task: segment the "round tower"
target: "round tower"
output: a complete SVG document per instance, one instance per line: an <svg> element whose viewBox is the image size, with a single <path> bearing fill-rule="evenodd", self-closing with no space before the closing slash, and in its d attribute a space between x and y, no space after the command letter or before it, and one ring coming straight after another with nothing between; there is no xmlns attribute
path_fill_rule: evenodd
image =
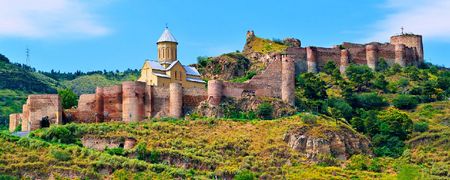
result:
<svg viewBox="0 0 450 180"><path fill-rule="evenodd" d="M219 80L211 80L209 81L208 82L208 102L210 105L217 106L220 104L222 96L223 82Z"/></svg>
<svg viewBox="0 0 450 180"><path fill-rule="evenodd" d="M144 104L145 88L145 82L129 81L127 82L123 82L122 85L123 98L122 107L122 120L125 122L136 122L142 120L143 120L145 112Z"/></svg>
<svg viewBox="0 0 450 180"><path fill-rule="evenodd" d="M377 69L376 68L378 57L378 49L376 45L368 44L370 45L366 45L366 54L367 66L373 70Z"/></svg>
<svg viewBox="0 0 450 180"><path fill-rule="evenodd" d="M405 48L406 48L404 44L396 44L395 47L395 63L399 64L400 66L405 67L406 65L406 57L405 59L406 53Z"/></svg>
<svg viewBox="0 0 450 180"><path fill-rule="evenodd" d="M349 64L350 60L350 54L348 50L347 49L343 49L342 51L341 49L340 67L340 70L341 74L345 74L345 71Z"/></svg>
<svg viewBox="0 0 450 180"><path fill-rule="evenodd" d="M157 42L158 56L158 60L160 64L167 68L171 63L177 60L177 47L178 43L174 36L171 33L167 27L166 27L160 38L159 38Z"/></svg>
<svg viewBox="0 0 450 180"><path fill-rule="evenodd" d="M317 49L314 47L308 47L306 48L307 58L307 68L308 72L317 73Z"/></svg>
<svg viewBox="0 0 450 180"><path fill-rule="evenodd" d="M183 95L183 89L181 84L179 83L170 83L169 92L170 92L169 103L169 109L170 117L175 118L180 118L182 115L182 107L183 103L182 99Z"/></svg>
<svg viewBox="0 0 450 180"><path fill-rule="evenodd" d="M420 35L407 34L403 34L401 35L393 36L390 38L391 44L395 45L399 44L403 44L407 47L414 48L416 48L416 52L419 63L423 63L424 61L424 56L423 45L422 36Z"/></svg>
<svg viewBox="0 0 450 180"><path fill-rule="evenodd" d="M95 99L95 121L98 122L103 122L104 118L104 91L102 87L98 87L96 88Z"/></svg>
<svg viewBox="0 0 450 180"><path fill-rule="evenodd" d="M294 59L289 55L282 55L282 79L281 92L282 100L289 104L293 106L295 102L295 66Z"/></svg>

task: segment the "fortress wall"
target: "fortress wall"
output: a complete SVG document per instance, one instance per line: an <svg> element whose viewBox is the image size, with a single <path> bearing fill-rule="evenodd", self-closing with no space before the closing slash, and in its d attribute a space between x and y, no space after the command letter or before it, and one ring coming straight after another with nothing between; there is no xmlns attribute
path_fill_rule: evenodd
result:
<svg viewBox="0 0 450 180"><path fill-rule="evenodd" d="M179 118L182 116L183 112L183 98L182 100L183 94L183 88L181 84L179 83L170 83L169 88L170 95L169 100L169 111L170 117L175 118Z"/></svg>
<svg viewBox="0 0 450 180"><path fill-rule="evenodd" d="M419 65L419 61L416 48L412 47L414 48L405 47L405 64L408 65Z"/></svg>
<svg viewBox="0 0 450 180"><path fill-rule="evenodd" d="M103 92L103 88L102 87L98 87L96 88L95 99L95 122L103 122L104 118L104 102L103 98L104 98Z"/></svg>
<svg viewBox="0 0 450 180"><path fill-rule="evenodd" d="M76 122L78 122L89 123L94 122L95 118L96 96L95 94L82 94L79 99L78 101L78 105L76 113L73 115L75 116L74 118Z"/></svg>
<svg viewBox="0 0 450 180"><path fill-rule="evenodd" d="M355 47L348 48L350 55L350 61L351 63L360 64L367 64L366 57L366 51L365 46L353 46Z"/></svg>
<svg viewBox="0 0 450 180"><path fill-rule="evenodd" d="M145 112L144 101L145 95L145 91L146 83L144 82L133 81L129 81L127 82L123 82L122 85L123 98L122 105L122 120L125 122L135 122L143 120Z"/></svg>
<svg viewBox="0 0 450 180"><path fill-rule="evenodd" d="M395 44L393 45L399 44L403 44L411 48L415 48L416 51L415 51L418 62L423 62L424 57L423 44L422 37L421 35L417 35L406 34L402 35L392 36L390 40L391 44Z"/></svg>
<svg viewBox="0 0 450 180"><path fill-rule="evenodd" d="M340 60L341 52L339 48L316 48L317 52L316 54L317 56L317 68L320 72L322 70L325 65L328 61L334 61L335 64L338 65L340 64Z"/></svg>
<svg viewBox="0 0 450 180"><path fill-rule="evenodd" d="M306 48L292 47L291 47L286 50L286 51L288 55L292 55L294 59L295 65L295 74L297 75L303 72L307 72L307 65L306 58L307 60Z"/></svg>
<svg viewBox="0 0 450 180"><path fill-rule="evenodd" d="M377 46L378 48L378 56L379 58L383 58L389 65L393 65L395 62L395 45L389 44L381 44Z"/></svg>
<svg viewBox="0 0 450 180"><path fill-rule="evenodd" d="M113 86L105 87L103 89L103 108L104 122L117 121L123 120L122 119L122 86L120 85L115 85L117 86Z"/></svg>
<svg viewBox="0 0 450 180"><path fill-rule="evenodd" d="M206 100L208 96L206 95L208 94L206 89L202 88L197 88L193 87L195 88L183 88L183 98L182 96L183 102L183 113L186 114L190 114L194 108L196 108L200 103L201 102Z"/></svg>
<svg viewBox="0 0 450 180"><path fill-rule="evenodd" d="M249 81L247 86L238 85L234 84L229 84L238 89L233 91L224 89L224 95L229 92L233 92L233 96L236 96L239 89L245 89L254 91L256 96L281 97L281 79L282 81L281 72L281 59L277 59L267 66L267 68L261 73L255 76Z"/></svg>
<svg viewBox="0 0 450 180"><path fill-rule="evenodd" d="M152 96L153 96L152 90L152 86L148 85L146 85L145 90L144 107L145 112L144 117L146 119L152 116L153 104L152 100L153 100Z"/></svg>
<svg viewBox="0 0 450 180"><path fill-rule="evenodd" d="M22 130L20 131L28 131L29 127L28 129L29 121L28 123L29 117L29 111L28 104L24 104L22 110Z"/></svg>
<svg viewBox="0 0 450 180"><path fill-rule="evenodd" d="M152 117L156 117L157 118L161 117L165 117L169 115L169 89L166 87L160 87L152 86L152 111Z"/></svg>
<svg viewBox="0 0 450 180"><path fill-rule="evenodd" d="M9 130L10 132L14 132L15 130L19 125L21 121L21 118L22 114L18 113L16 114L10 114L9 117Z"/></svg>
<svg viewBox="0 0 450 180"><path fill-rule="evenodd" d="M61 100L58 94L42 94L40 95L28 95L27 103L24 107L23 111L25 115L22 124L22 131L35 130L41 128L41 123L42 119L47 117L51 125L52 124L62 124L62 111Z"/></svg>
<svg viewBox="0 0 450 180"><path fill-rule="evenodd" d="M228 97L236 98L240 98L242 95L245 89L249 89L248 86L250 86L246 83L239 83L227 82L223 82L223 91L222 89L223 96Z"/></svg>

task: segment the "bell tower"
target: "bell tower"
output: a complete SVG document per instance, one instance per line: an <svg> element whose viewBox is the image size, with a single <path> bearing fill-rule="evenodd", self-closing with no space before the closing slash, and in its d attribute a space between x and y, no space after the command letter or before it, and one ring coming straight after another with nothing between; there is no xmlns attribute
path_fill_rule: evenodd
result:
<svg viewBox="0 0 450 180"><path fill-rule="evenodd" d="M172 35L167 26L166 27L161 36L157 42L158 56L158 62L163 66L166 68L173 62L177 60L177 47L178 43L174 36Z"/></svg>

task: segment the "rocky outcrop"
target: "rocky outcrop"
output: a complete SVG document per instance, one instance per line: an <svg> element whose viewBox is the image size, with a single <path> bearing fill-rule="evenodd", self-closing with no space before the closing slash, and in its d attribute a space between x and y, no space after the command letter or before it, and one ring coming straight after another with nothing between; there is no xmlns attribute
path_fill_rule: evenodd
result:
<svg viewBox="0 0 450 180"><path fill-rule="evenodd" d="M321 156L331 156L340 160L345 160L355 154L372 154L370 147L370 143L368 139L361 135L344 126L341 126L337 128L329 128L318 125L306 126L292 129L286 134L284 139L287 144L295 150L305 154L308 159L312 161L318 161Z"/></svg>
<svg viewBox="0 0 450 180"><path fill-rule="evenodd" d="M118 137L100 137L88 135L85 135L81 140L83 146L89 148L101 151L105 150L107 148L116 148L133 149L136 144L136 139L132 138Z"/></svg>
<svg viewBox="0 0 450 180"><path fill-rule="evenodd" d="M239 53L227 53L229 54L224 54L220 56L215 57L211 57L205 58L199 62L196 66L201 74L203 79L210 79L229 80L246 75L247 71L249 70L250 64L250 60L246 58L246 57Z"/></svg>
<svg viewBox="0 0 450 180"><path fill-rule="evenodd" d="M248 112L252 111L253 112L257 112L259 105L264 102L269 102L272 106L273 111L272 114L272 118L277 118L292 115L296 113L296 108L285 103L279 99L271 98L260 98L252 96L244 97L239 99L229 98L223 99L219 106L213 106L209 105L207 101L201 103L197 108L195 112L201 116L208 117L214 117L219 118L224 117L225 113L232 111Z"/></svg>

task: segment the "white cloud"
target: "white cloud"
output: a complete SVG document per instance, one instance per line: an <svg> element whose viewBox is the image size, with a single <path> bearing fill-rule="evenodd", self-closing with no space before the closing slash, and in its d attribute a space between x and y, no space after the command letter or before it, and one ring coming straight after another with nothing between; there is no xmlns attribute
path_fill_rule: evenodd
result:
<svg viewBox="0 0 450 180"><path fill-rule="evenodd" d="M89 11L87 4L76 0L0 0L0 37L14 37L41 38L67 36L98 36L107 34L111 31L106 27L97 22L97 17Z"/></svg>
<svg viewBox="0 0 450 180"><path fill-rule="evenodd" d="M374 24L375 35L369 38L369 40L374 40L387 39L390 35L399 34L401 26L405 27L405 32L419 34L423 35L427 39L450 41L450 0L389 0L382 6L393 12Z"/></svg>

